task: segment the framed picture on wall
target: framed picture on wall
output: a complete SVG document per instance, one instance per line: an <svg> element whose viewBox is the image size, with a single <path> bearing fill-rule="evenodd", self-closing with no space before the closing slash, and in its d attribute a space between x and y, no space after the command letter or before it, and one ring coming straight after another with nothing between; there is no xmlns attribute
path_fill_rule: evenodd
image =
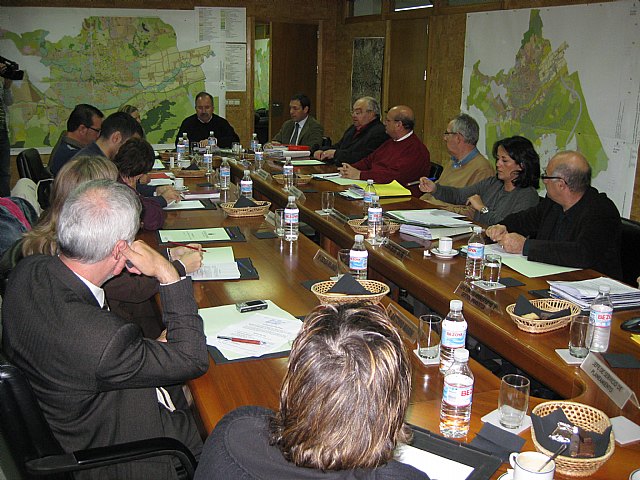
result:
<svg viewBox="0 0 640 480"><path fill-rule="evenodd" d="M365 96L370 96L376 99L380 104L382 95L382 82L384 51L384 37L368 37L364 38L355 38L353 42L353 53L351 87L351 105L359 98Z"/></svg>

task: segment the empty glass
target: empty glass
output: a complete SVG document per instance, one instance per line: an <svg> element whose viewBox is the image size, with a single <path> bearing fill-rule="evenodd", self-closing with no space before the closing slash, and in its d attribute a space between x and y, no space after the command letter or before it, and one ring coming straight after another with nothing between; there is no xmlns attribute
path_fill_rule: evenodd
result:
<svg viewBox="0 0 640 480"><path fill-rule="evenodd" d="M500 417L500 423L503 427L514 429L520 427L527 412L529 399L530 387L530 383L529 379L523 376L515 374L509 374L502 377L499 396L499 402L498 406Z"/></svg>
<svg viewBox="0 0 640 480"><path fill-rule="evenodd" d="M439 353L439 348L441 336L442 318L438 315L430 314L420 316L418 343L418 356L425 358L432 359L437 357Z"/></svg>

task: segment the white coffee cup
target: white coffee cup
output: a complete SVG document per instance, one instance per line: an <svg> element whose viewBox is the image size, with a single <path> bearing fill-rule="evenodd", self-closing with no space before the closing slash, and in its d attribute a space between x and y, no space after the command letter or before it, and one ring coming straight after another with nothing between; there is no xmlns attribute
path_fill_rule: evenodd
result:
<svg viewBox="0 0 640 480"><path fill-rule="evenodd" d="M442 253L449 253L452 249L452 238L450 237L441 237L439 240L438 250Z"/></svg>
<svg viewBox="0 0 640 480"><path fill-rule="evenodd" d="M174 181L174 187L177 189L183 189L184 187L184 178L176 177Z"/></svg>
<svg viewBox="0 0 640 480"><path fill-rule="evenodd" d="M537 471L550 459L544 453L528 451L519 453L515 452L510 454L509 458L509 462L513 469L513 473L512 480L553 480L555 469L555 461L550 461L541 471Z"/></svg>

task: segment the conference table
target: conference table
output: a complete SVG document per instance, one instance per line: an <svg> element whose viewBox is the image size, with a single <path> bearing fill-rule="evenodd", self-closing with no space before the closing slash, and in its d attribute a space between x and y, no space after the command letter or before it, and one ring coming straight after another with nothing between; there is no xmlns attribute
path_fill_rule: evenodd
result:
<svg viewBox="0 0 640 480"><path fill-rule="evenodd" d="M302 234L297 242L289 243L280 238L258 239L253 233L274 229L263 217L237 218L228 217L219 208L215 210L179 210L168 213L164 228L171 229L235 226L240 228L247 241L219 245L233 245L235 258L250 257L259 274L259 280L206 281L193 283L195 296L201 308L229 304L254 299L269 299L295 316L304 316L320 302L301 282L312 280L326 280L333 273L314 258L320 248ZM517 329L503 309L521 293L545 287L543 280L523 277L515 272L507 274L524 282L524 287L509 288L490 294L490 309L462 297L470 334L566 398L596 406L612 417L622 413L579 368L563 365L552 349L567 347L567 329L540 335L528 334ZM258 405L277 410L279 399L279 387L286 371L287 358L271 358L218 364L211 359L209 372L188 384L205 433L209 433L224 414L242 405ZM386 281L405 290L437 312L445 315L451 298L462 298L453 292L463 278L464 262L460 257L445 261L423 256L423 249L411 250L408 257L401 259L385 248L369 246L369 277ZM425 366L412 354L412 393L407 422L438 433L442 378L436 366ZM314 181L304 189L317 191L298 201L301 219L313 227L322 237L322 245L329 254L335 254L336 248L348 248L353 242L353 232L340 221L315 213L320 207L320 192L324 190L340 190L344 188L325 181ZM475 380L470 434L463 441L470 442L482 426L481 417L497 408L499 379L481 365L472 360L470 364ZM617 445L613 456L591 479L625 478L640 465L638 443L623 447ZM254 198L265 198L272 202L272 209L285 206L287 193L272 178L262 179L253 173ZM616 328L621 318L626 318L634 312L615 313L610 351L638 353L629 340ZM424 208L425 204L415 199L403 198L384 203L384 209ZM362 202L352 202L336 197L336 209L347 215L362 211ZM614 371L638 393L638 375L618 369ZM392 307L416 326L417 320L390 298L384 298L383 305ZM530 432L520 434L526 440L523 450L534 450ZM562 278L583 278L595 272L566 273ZM637 412L627 406L624 415L638 422ZM233 176L240 177L244 166L232 165ZM281 167L269 161L265 169L275 173ZM304 171L326 171L329 167L307 167ZM186 185L196 186L203 179L187 179ZM153 244L157 239L152 233L142 236ZM415 239L396 234L392 238L397 241ZM507 469L504 463L492 478L496 478ZM416 346L407 337L406 347L412 351ZM530 408L544 400L531 398Z"/></svg>

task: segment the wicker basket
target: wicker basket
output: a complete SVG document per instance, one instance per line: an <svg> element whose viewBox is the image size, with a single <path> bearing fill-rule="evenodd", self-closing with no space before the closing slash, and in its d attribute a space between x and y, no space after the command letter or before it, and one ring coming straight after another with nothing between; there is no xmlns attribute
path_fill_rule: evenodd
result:
<svg viewBox="0 0 640 480"><path fill-rule="evenodd" d="M191 178L204 177L206 174L206 170L202 169L194 170L188 170L180 168L175 168L170 170L172 171L176 177L187 178Z"/></svg>
<svg viewBox="0 0 640 480"><path fill-rule="evenodd" d="M294 183L297 185L305 185L309 183L312 179L312 175L301 174L297 174L294 179ZM272 176L278 184L284 185L284 174L276 174Z"/></svg>
<svg viewBox="0 0 640 480"><path fill-rule="evenodd" d="M352 219L347 222L354 232L365 235L368 234L368 225L362 225L368 218L361 218L359 219ZM390 234L397 232L400 228L400 224L392 221L384 220L383 229L386 232Z"/></svg>
<svg viewBox="0 0 640 480"><path fill-rule="evenodd" d="M569 316L546 320L538 319L530 319L519 316L514 313L515 303L506 307L506 310L516 324L519 329L531 333L543 333L548 332L562 328L571 322L572 317L580 313L580 308L573 303L566 300L558 299L538 299L531 300L531 304L540 309L547 311L554 312L569 308L572 310Z"/></svg>
<svg viewBox="0 0 640 480"><path fill-rule="evenodd" d="M258 205L255 207L250 207L234 208L234 202L222 203L218 206L224 211L231 217L245 217L264 216L268 211L271 205L271 202L265 201L253 201Z"/></svg>
<svg viewBox="0 0 640 480"><path fill-rule="evenodd" d="M574 402L564 401L552 401L542 403L533 408L532 414L544 417L559 408L562 409L569 422L588 431L592 431L602 434L611 424L609 418L601 411L590 406ZM603 456L595 458L576 458L561 456L556 457L556 472L565 475L575 477L586 477L595 473L613 454L615 446L613 430L611 430L609 444ZM535 446L538 451L550 456L554 453L543 448L538 442L532 427L531 434Z"/></svg>
<svg viewBox="0 0 640 480"><path fill-rule="evenodd" d="M341 304L362 302L366 303L377 304L390 292L390 288L384 283L372 280L357 280L361 285L373 293L366 295L353 295L334 293L326 293L335 285L336 281L326 281L317 283L311 286L311 290L317 297L322 304L332 304L337 305Z"/></svg>

